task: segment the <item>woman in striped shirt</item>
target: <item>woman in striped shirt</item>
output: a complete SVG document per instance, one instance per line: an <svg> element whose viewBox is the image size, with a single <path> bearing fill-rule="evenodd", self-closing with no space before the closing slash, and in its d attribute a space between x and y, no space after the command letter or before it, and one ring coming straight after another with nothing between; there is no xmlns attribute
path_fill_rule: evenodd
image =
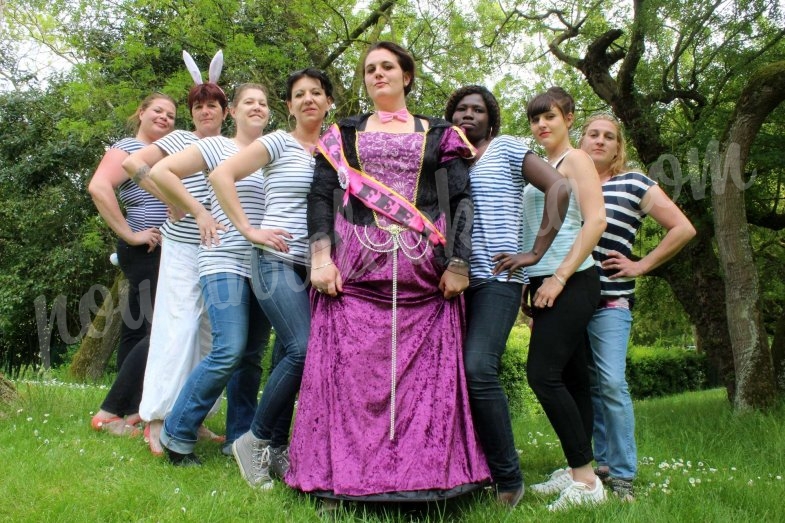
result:
<svg viewBox="0 0 785 523"><path fill-rule="evenodd" d="M136 131L134 138L125 138L114 144L105 154L88 186L88 190L100 214L118 237L117 250L119 264L129 283L128 300L124 303L120 342L117 355L118 376L99 410L91 420L94 430L103 430L116 434L135 433L135 424L141 421L138 413L141 394L141 375L144 371L147 343L157 282L161 251L159 247L161 236L159 229L166 219L166 206L153 195L137 187L122 168L122 162L130 155L172 131L176 112L174 100L167 95L156 93L146 97L129 120ZM126 208L124 217L120 203Z"/></svg>
<svg viewBox="0 0 785 523"><path fill-rule="evenodd" d="M555 195L560 198L561 208L566 210L568 193L559 173L536 155L521 140L500 134L500 110L494 95L483 86L474 85L460 88L451 95L446 105L445 118L461 128L478 153L469 170L471 191L474 210L470 272L470 286L466 293L467 315L467 332L464 344L464 358L472 415L496 488L499 501L513 508L523 495L523 484L518 455L515 448L507 400L499 380L501 361L509 334L518 314L522 288L526 280L523 267L536 263L550 246L564 213L560 217L556 205L546 208L536 242L528 253L523 253L519 242L522 219L521 201L525 183L530 183L544 192L546 201L556 202ZM503 253L513 253L502 261L505 273L494 273L496 257Z"/></svg>
<svg viewBox="0 0 785 523"><path fill-rule="evenodd" d="M197 261L200 239L199 230L194 217L175 209L175 214L167 220L161 229L163 240L158 285L146 367L143 371L143 389L139 412L146 423L145 436L153 455L163 454L158 435L164 419L168 414L181 388L191 371L211 349L211 336L209 320L202 300ZM148 191L157 190L155 183L147 177L151 167L161 160L184 149L202 138L219 135L227 112L228 101L223 91L217 84L208 82L192 86L188 96L188 107L194 123L195 131L177 130L128 157L123 163L123 167L136 183ZM198 173L183 180L187 190L196 200L203 201L207 196L207 185L203 174ZM202 432L202 437L215 438L206 428Z"/></svg>
<svg viewBox="0 0 785 523"><path fill-rule="evenodd" d="M634 500L633 481L637 471L637 452L634 434L634 414L625 374L627 351L632 320L631 312L634 301L635 277L646 274L676 255L695 234L695 230L685 215L653 180L641 173L627 169L625 143L619 122L611 114L602 113L591 116L584 124L579 145L592 159L599 173L607 217L607 227L593 253L596 266L600 272L601 296L600 304L587 326L594 361L591 370L594 417L594 456L597 463L597 474L610 483L611 491L625 501ZM651 216L667 233L654 249L641 259L632 261L632 247L636 234L646 215Z"/></svg>
<svg viewBox="0 0 785 523"><path fill-rule="evenodd" d="M189 194L181 180L199 172L210 173L224 160L236 154L260 137L269 120L269 111L266 88L257 84L242 84L236 91L230 111L236 126L236 135L232 139L219 136L206 138L156 164L151 171L151 177L171 201L194 216L203 235L210 224L218 224L218 235L200 246L198 258L201 286L212 329L212 350L190 374L164 424L161 441L171 461L179 465L199 463L192 450L197 439L198 429L223 390L228 384L227 443L231 443L248 430L256 409L261 370L260 366L261 352L269 340L270 324L254 297L251 284L250 258L252 246L232 224L216 200L214 191L209 187L208 208ZM257 226L263 221L265 201L262 172L258 170L235 184L240 203L251 224ZM284 438L289 434L287 425Z"/></svg>
<svg viewBox="0 0 785 523"><path fill-rule="evenodd" d="M332 84L324 73L311 67L291 74L287 79L286 104L296 123L292 132L279 131L263 136L223 163L209 175L220 205L235 227L256 247L251 254L252 279L255 294L259 304L275 330L281 353L270 375L250 429L232 444L232 450L243 477L253 488L268 489L272 487L271 473L281 475L288 466L285 460L288 435L276 429L291 419L296 395L299 391L310 330L310 308L307 269L309 260L306 216L307 202L314 171L313 150L320 135L322 124L332 102ZM265 213L260 225L253 224L240 204L235 184L261 167L264 171ZM206 239L210 239L217 231L208 229ZM283 461L272 467L273 460L282 457Z"/></svg>

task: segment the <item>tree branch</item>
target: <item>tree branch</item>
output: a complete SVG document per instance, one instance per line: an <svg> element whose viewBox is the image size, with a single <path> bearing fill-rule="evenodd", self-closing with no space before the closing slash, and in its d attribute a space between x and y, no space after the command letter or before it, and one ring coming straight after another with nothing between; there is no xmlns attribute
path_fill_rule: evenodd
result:
<svg viewBox="0 0 785 523"><path fill-rule="evenodd" d="M377 24L377 23L382 16L389 16L389 13L396 4L396 0L383 0L381 4L371 12L367 18L349 34L344 42L340 43L338 47L331 52L320 65L320 69L325 69L331 65L349 46L367 30Z"/></svg>

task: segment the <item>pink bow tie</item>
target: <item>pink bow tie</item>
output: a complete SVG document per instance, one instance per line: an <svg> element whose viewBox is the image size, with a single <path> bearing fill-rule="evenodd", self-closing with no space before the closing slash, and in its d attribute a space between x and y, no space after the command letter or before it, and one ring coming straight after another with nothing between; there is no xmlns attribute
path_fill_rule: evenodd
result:
<svg viewBox="0 0 785 523"><path fill-rule="evenodd" d="M408 122L409 112L405 107L399 110L394 112L381 111L377 111L377 115L382 123L386 123L390 122L395 119L404 122Z"/></svg>

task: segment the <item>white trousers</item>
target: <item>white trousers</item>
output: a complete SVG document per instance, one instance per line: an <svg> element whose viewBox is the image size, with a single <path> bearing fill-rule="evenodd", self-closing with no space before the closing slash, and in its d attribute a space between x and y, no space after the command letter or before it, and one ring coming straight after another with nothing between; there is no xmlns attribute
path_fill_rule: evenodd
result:
<svg viewBox="0 0 785 523"><path fill-rule="evenodd" d="M164 238L159 271L149 350L139 413L144 421L163 420L169 413L183 385L191 372L210 351L212 344L211 327L202 296L197 263L198 245L179 242Z"/></svg>

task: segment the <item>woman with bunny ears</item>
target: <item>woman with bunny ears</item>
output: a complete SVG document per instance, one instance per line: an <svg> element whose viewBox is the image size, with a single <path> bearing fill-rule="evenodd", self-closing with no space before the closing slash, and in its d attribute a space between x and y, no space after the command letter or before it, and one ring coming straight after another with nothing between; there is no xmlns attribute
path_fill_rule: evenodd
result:
<svg viewBox="0 0 785 523"><path fill-rule="evenodd" d="M220 136L205 138L184 150L157 163L151 171L151 176L164 193L179 207L187 210L195 216L198 224L218 223L224 228L219 237L200 246L198 257L200 281L213 332L212 350L190 374L164 424L161 441L171 461L181 465L200 462L193 452L199 427L228 383L227 442L231 442L248 430L256 410L261 373L261 352L267 344L271 326L254 296L251 283L251 244L233 225L219 204L210 186L209 211L188 193L182 181L196 172L211 172L224 160L244 149L261 136L269 120L269 111L266 88L257 84L243 84L236 90L230 111L236 125L236 134L232 139ZM243 209L253 226L260 225L264 216L265 202L264 180L261 169L236 183L236 189ZM281 424L282 439L287 441L291 416ZM230 383L233 373L237 378Z"/></svg>
<svg viewBox="0 0 785 523"><path fill-rule="evenodd" d="M162 455L159 437L164 418L168 415L183 385L191 372L212 347L211 330L200 287L197 258L200 241L199 229L192 214L185 214L170 206L173 215L161 228L163 239L159 277L147 365L144 377L143 393L139 413L146 422L145 437L154 455ZM148 175L150 168L165 157L178 152L205 137L218 136L227 113L228 101L223 91L216 83L223 66L223 56L220 50L210 64L209 81L204 83L198 68L188 53L183 51L184 60L195 83L188 95L188 105L195 127L194 132L178 130L133 154L123 162L123 167L137 184L148 190L156 187ZM209 194L204 174L200 172L182 180L188 192L196 201L203 202ZM212 439L218 438L204 427L201 434Z"/></svg>

